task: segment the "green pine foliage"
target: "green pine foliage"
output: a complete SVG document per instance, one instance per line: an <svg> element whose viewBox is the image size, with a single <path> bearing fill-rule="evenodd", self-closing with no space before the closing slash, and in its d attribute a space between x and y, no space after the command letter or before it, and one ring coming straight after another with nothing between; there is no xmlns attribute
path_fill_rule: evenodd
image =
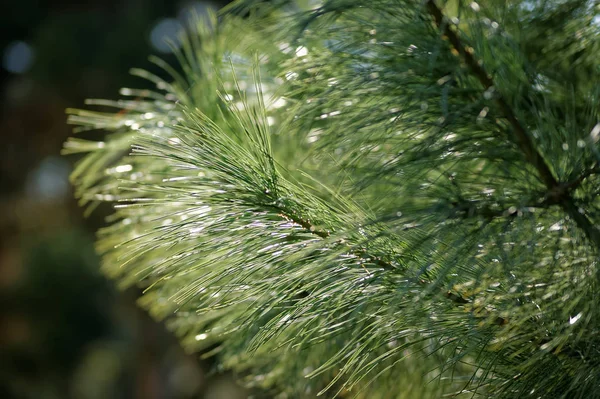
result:
<svg viewBox="0 0 600 399"><path fill-rule="evenodd" d="M90 210L103 201L113 203L115 211L97 237L104 270L122 286L141 285L146 289L139 303L166 323L189 351L218 358L220 367L234 370L242 382L281 398L315 397L411 398L470 397L517 398L600 398L599 221L600 91L598 3L585 0L455 0L326 0L319 4L240 2L218 17L202 18L182 37L177 66L150 59L171 76L168 80L135 68L132 72L156 85L156 91L123 89L121 101L92 100L88 104L117 107L115 113L70 109L70 121L81 131L104 129L107 138L99 142L72 137L65 145L65 153L85 153L72 176L80 202Z"/></svg>

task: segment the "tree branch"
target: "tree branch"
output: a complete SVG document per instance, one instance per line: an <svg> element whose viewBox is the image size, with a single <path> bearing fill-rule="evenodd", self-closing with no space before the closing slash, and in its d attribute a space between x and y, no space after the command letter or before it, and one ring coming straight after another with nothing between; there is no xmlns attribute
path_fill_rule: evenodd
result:
<svg viewBox="0 0 600 399"><path fill-rule="evenodd" d="M568 191L572 191L578 188L583 182L583 181L591 176L598 174L600 174L600 166L596 165L582 173L579 177L569 182L563 184L564 189Z"/></svg>
<svg viewBox="0 0 600 399"><path fill-rule="evenodd" d="M291 214L280 207L269 205L265 205L268 207L275 208L282 217L300 226L309 232L323 239L330 237L330 232L318 229L309 221L304 219L297 215ZM392 264L378 257L369 254L364 250L357 250L355 249L350 251L351 254L368 261L386 270L397 270L398 268ZM471 304L472 301L463 297L460 293L455 293L451 291L446 291L442 295L458 306ZM494 323L498 325L504 325L508 323L507 319L498 316L494 318ZM419 279L417 283L424 285L428 284L429 282ZM486 313L486 317L490 317Z"/></svg>
<svg viewBox="0 0 600 399"><path fill-rule="evenodd" d="M516 143L524 155L526 160L537 170L540 178L548 190L548 196L568 214L596 247L596 249L600 249L600 232L585 214L580 212L579 208L570 194L570 190L567 185L558 182L542 156L537 150L525 128L521 123L512 109L500 93L495 93L495 102L512 129ZM442 11L436 4L434 0L427 0L426 5L427 10L434 20L436 25L443 33L473 74L480 82L486 90L493 90L495 85L493 80L473 54L472 48L463 45L454 26L450 24L446 20Z"/></svg>

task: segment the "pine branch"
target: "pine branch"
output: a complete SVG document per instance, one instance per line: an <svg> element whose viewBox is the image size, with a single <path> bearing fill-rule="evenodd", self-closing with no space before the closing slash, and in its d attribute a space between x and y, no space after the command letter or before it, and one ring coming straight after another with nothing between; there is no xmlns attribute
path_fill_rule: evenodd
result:
<svg viewBox="0 0 600 399"><path fill-rule="evenodd" d="M103 269L122 286L141 284L146 289L140 303L175 332L189 351L218 356L220 367L232 368L248 385L284 392L290 397L312 397L315 392L350 393L371 399L484 395L508 399L526 396L600 398L597 323L597 244L593 225L600 212L592 195L597 178L596 144L580 134L597 123L597 93L587 78L573 80L573 92L560 85L567 75L596 70L585 54L595 54L595 44L584 31L579 45L561 32L549 32L557 48L576 51L578 64L564 69L534 41L546 30L545 18L530 18L524 8L489 3L490 18L506 14L501 36L492 22L467 9L465 30L474 34L465 40L433 0L375 1L366 5L354 0L328 0L315 10L272 9L249 0L250 23L228 16L185 37L178 55L182 73L155 60L172 77L173 83L136 69L136 73L157 85L157 92L126 90L130 95L144 95L144 101L93 102L128 109L113 115L74 110L70 121L84 129L101 128L113 133L100 143L71 139L64 152L89 152L73 175L79 198L90 203L119 201L114 214L99 235L98 249L103 255ZM522 45L544 61L530 67L525 56L514 50ZM568 10L565 30L580 17L578 11ZM431 384L422 376L439 369L439 384ZM481 89L494 94L492 104L481 99ZM565 104L584 96L584 106Z"/></svg>
<svg viewBox="0 0 600 399"><path fill-rule="evenodd" d="M574 179L565 183L562 188L563 191L567 191L571 192L577 189L584 181L590 177L595 175L600 174L600 167L596 165L591 168L581 173L581 175Z"/></svg>
<svg viewBox="0 0 600 399"><path fill-rule="evenodd" d="M500 110L511 126L517 143L527 160L538 172L541 179L548 189L548 195L553 201L561 206L577 224L596 248L600 249L600 232L585 214L581 212L579 207L571 196L569 190L572 186L568 183L564 184L557 181L541 154L537 150L526 130L518 119L516 115L500 93L494 92L494 99ZM441 29L457 53L480 82L486 91L493 91L495 86L492 76L487 73L480 62L475 59L472 48L463 45L454 26L447 21L441 9L436 5L435 0L427 0L426 7L439 29ZM582 175L579 179L583 180L588 176Z"/></svg>

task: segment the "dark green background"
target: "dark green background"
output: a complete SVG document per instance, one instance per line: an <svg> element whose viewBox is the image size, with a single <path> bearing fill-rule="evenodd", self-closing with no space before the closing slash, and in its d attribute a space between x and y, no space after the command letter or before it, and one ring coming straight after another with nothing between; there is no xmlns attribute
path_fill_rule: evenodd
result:
<svg viewBox="0 0 600 399"><path fill-rule="evenodd" d="M155 52L149 40L151 29L164 18L182 18L182 11L194 5L201 9L208 5L182 1L116 0L52 1L20 0L4 2L0 6L0 183L0 398L98 398L213 398L234 399L248 396L231 382L230 376L211 373L212 365L184 352L161 324L153 321L134 304L138 291L119 292L98 272L98 258L93 251L94 231L101 226L110 209L98 209L90 218L84 218L66 178L76 159L60 157L61 144L72 132L66 124L65 107L82 107L85 98L116 98L120 87L144 87L144 82L127 74L130 67L152 68L146 57ZM7 49L17 41L24 41L33 51L32 65L23 73L13 73L4 68ZM211 2L214 8L221 6L223 2Z"/></svg>

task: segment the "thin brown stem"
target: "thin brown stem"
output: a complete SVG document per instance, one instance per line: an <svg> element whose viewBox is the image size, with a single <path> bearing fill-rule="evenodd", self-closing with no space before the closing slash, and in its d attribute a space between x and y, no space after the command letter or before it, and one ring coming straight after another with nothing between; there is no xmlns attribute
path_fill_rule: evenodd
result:
<svg viewBox="0 0 600 399"><path fill-rule="evenodd" d="M573 180L564 184L563 186L565 190L572 191L578 188L583 182L585 180L590 177L594 175L600 174L600 166L595 166L590 169L583 172L580 176Z"/></svg>
<svg viewBox="0 0 600 399"><path fill-rule="evenodd" d="M283 209L278 207L274 207L282 217L300 226L307 231L323 239L330 237L330 232L328 231L317 229L311 222L296 215L291 214ZM397 270L398 268L392 264L378 257L373 256L367 253L367 251L363 250L352 249L350 253L373 264L386 270ZM450 291L446 291L442 295L458 306L463 305L467 305L472 302L461 295ZM496 318L496 323L502 325L508 322L506 319L499 317ZM418 279L418 283L424 285L428 284L430 282Z"/></svg>

